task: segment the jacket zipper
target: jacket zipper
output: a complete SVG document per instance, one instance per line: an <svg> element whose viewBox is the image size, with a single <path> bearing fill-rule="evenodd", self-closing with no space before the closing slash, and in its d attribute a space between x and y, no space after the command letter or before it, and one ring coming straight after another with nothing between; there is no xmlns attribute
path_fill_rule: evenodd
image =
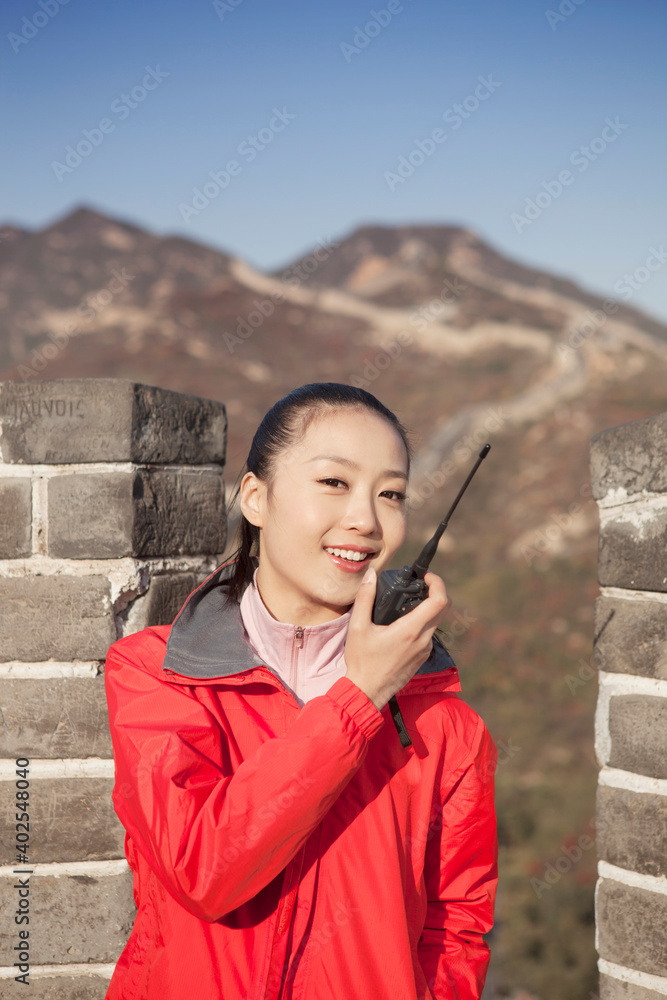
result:
<svg viewBox="0 0 667 1000"><path fill-rule="evenodd" d="M292 691L297 692L297 677L298 671L297 667L298 655L297 650L303 648L303 641L304 629L300 626L295 626L294 639L292 654L290 673L290 684Z"/></svg>

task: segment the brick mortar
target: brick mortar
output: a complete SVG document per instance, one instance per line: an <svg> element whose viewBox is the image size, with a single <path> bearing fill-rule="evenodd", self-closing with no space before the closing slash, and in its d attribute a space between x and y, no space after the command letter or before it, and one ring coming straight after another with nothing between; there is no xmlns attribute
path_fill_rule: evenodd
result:
<svg viewBox="0 0 667 1000"><path fill-rule="evenodd" d="M69 965L47 965L39 966L30 964L30 979L40 979L85 976L95 976L109 980L115 968L115 964L99 964L73 963ZM0 967L0 979L13 979L16 974L16 967Z"/></svg>
<svg viewBox="0 0 667 1000"><path fill-rule="evenodd" d="M49 877L86 875L92 877L114 877L120 875L124 875L131 870L126 859L119 859L90 861L38 863L34 865L6 865L0 866L0 878L8 878L13 879L17 868L33 869L30 877Z"/></svg>
<svg viewBox="0 0 667 1000"><path fill-rule="evenodd" d="M667 603L667 593L656 591L649 591L629 589L613 586L600 586L600 596L629 600L630 601L649 601Z"/></svg>
<svg viewBox="0 0 667 1000"><path fill-rule="evenodd" d="M662 697L667 698L667 681L653 678L648 678L637 675L610 673L599 671L599 686L595 717L595 750L598 761L601 767L606 766L611 753L611 737L609 727L610 701L612 696L627 694L636 694Z"/></svg>
<svg viewBox="0 0 667 1000"><path fill-rule="evenodd" d="M667 896L667 877L660 877L639 873L628 869L624 869L603 860L598 860L598 874L600 878L620 883L627 886Z"/></svg>
<svg viewBox="0 0 667 1000"><path fill-rule="evenodd" d="M17 661L8 661L0 664L0 679L43 680L71 678L80 679L96 678L102 671L102 661L48 661L31 662Z"/></svg>
<svg viewBox="0 0 667 1000"><path fill-rule="evenodd" d="M45 478L37 477L31 477L32 491L32 555L46 555L48 548L48 483Z"/></svg>
<svg viewBox="0 0 667 1000"><path fill-rule="evenodd" d="M644 536L644 527L658 516L667 511L667 494L639 503L629 503L607 508L599 508L600 531L604 531L609 524L630 524L637 531L640 541Z"/></svg>
<svg viewBox="0 0 667 1000"><path fill-rule="evenodd" d="M624 488L620 487L619 488L611 490L603 497L596 500L596 503L601 510L616 509L622 506L629 506L648 504L657 501L659 506L661 501L663 506L667 501L667 493L655 493L646 491L638 494L628 494Z"/></svg>
<svg viewBox="0 0 667 1000"><path fill-rule="evenodd" d="M29 579L38 576L62 576L75 577L102 576L110 582L111 601L114 606L123 595L131 593L130 600L147 590L150 581L154 576L183 572L205 572L210 575L221 563L216 556L128 557L113 559L63 559L40 555L33 555L27 559L0 560L0 578L10 579L17 578Z"/></svg>
<svg viewBox="0 0 667 1000"><path fill-rule="evenodd" d="M598 785L629 791L634 793L667 796L667 779L660 779L638 774L620 769L604 766L598 774Z"/></svg>
<svg viewBox="0 0 667 1000"><path fill-rule="evenodd" d="M632 590L628 587L600 587L600 597L612 597L627 601L657 601L667 605L667 595L658 590Z"/></svg>
<svg viewBox="0 0 667 1000"><path fill-rule="evenodd" d="M613 963L599 957L598 966L599 972L617 981L624 982L667 995L667 978L656 976Z"/></svg>
<svg viewBox="0 0 667 1000"><path fill-rule="evenodd" d="M30 759L29 774L30 780L39 780L65 778L114 778L114 766L112 758L89 757L91 758L48 758ZM16 779L16 765L14 759L0 759L0 781L12 781Z"/></svg>
<svg viewBox="0 0 667 1000"><path fill-rule="evenodd" d="M70 474L131 473L138 470L176 472L212 472L218 472L222 475L226 467L219 463L209 463L201 465L187 464L169 464L118 462L64 463L51 465L41 464L26 464L4 463L0 461L0 477L33 478L48 478Z"/></svg>

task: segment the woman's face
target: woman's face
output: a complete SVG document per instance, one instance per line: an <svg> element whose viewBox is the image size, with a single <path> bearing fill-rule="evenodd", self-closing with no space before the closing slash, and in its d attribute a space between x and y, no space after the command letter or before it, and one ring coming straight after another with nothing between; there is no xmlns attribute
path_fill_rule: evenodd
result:
<svg viewBox="0 0 667 1000"><path fill-rule="evenodd" d="M407 484L407 454L401 437L386 419L368 410L342 408L315 418L301 441L278 455L271 497L264 482L247 472L241 486L241 510L248 520L260 528L260 550L257 583L265 605L277 620L300 625L318 624L345 613L355 598L363 576L370 564L378 571L387 568L405 537L405 492ZM345 554L365 554L362 561L347 558ZM338 556L328 551L333 548L344 551Z"/></svg>

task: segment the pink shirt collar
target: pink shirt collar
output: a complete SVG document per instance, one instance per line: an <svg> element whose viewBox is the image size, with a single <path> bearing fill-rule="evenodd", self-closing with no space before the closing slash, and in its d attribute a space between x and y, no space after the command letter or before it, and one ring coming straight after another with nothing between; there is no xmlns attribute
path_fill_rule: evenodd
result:
<svg viewBox="0 0 667 1000"><path fill-rule="evenodd" d="M303 627L277 621L265 606L256 583L257 568L252 580L243 593L240 603L241 617L250 643L260 658L277 673L301 706L314 697L325 694L336 680L345 675L347 668L344 658L344 650L351 610L331 621Z"/></svg>

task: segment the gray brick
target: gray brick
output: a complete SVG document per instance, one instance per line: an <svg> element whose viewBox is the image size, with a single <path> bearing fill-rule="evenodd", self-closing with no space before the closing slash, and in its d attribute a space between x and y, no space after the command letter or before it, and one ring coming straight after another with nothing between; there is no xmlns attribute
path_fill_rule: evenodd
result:
<svg viewBox="0 0 667 1000"><path fill-rule="evenodd" d="M133 487L134 474L114 472L107 474L81 474L57 476L48 481L48 554L54 557L69 558L111 558L132 555L132 540L134 520Z"/></svg>
<svg viewBox="0 0 667 1000"><path fill-rule="evenodd" d="M598 857L621 868L657 877L667 876L667 796L641 793L607 786L599 786L597 793L596 822L596 842Z"/></svg>
<svg viewBox="0 0 667 1000"><path fill-rule="evenodd" d="M64 379L39 382L7 382L0 384L0 422L2 426L2 461L17 463L62 463L112 461L164 464L170 463L201 464L224 462L226 438L226 413L222 403L121 379Z"/></svg>
<svg viewBox="0 0 667 1000"><path fill-rule="evenodd" d="M595 605L595 624L594 629L596 637L594 648L596 666L601 671L635 674L658 679L667 679L667 603L648 600L632 600L604 596L597 599Z"/></svg>
<svg viewBox="0 0 667 1000"><path fill-rule="evenodd" d="M615 586L631 589L667 592L667 510L655 511L651 520L644 522L641 534L631 522L619 519L607 522L600 532L598 558L598 575L601 586Z"/></svg>
<svg viewBox="0 0 667 1000"><path fill-rule="evenodd" d="M93 660L104 658L109 646L117 637L111 608L109 583L105 578L98 576L75 577L51 576L0 578L0 606L3 612L0 618L0 661L14 660L35 661L50 659L65 661L76 659Z"/></svg>
<svg viewBox="0 0 667 1000"><path fill-rule="evenodd" d="M135 482L135 500L137 504L134 544L137 553L146 556L223 553L226 535L226 524L224 504L224 486L222 477L212 472L193 472L172 474L166 472L140 473Z"/></svg>
<svg viewBox="0 0 667 1000"><path fill-rule="evenodd" d="M191 469L186 471L140 470L130 473L120 473L58 476L50 479L48 487L49 555L62 558L103 558L165 556L192 554L215 554L223 551L225 539L224 484L219 471Z"/></svg>
<svg viewBox="0 0 667 1000"><path fill-rule="evenodd" d="M667 896L622 884L608 879L604 879L599 882L596 897L596 911L600 956L608 961L653 975L667 977L667 946L664 929L667 924Z"/></svg>
<svg viewBox="0 0 667 1000"><path fill-rule="evenodd" d="M111 963L117 960L129 937L136 912L132 891L132 875L129 871L113 875L50 875L30 876L30 926L36 930L30 937L31 962L37 965L62 964L64 959L72 963ZM0 879L0 912L12 913L16 907L17 891L13 888L15 876ZM13 948L16 926L8 920L0 922L0 947L4 955Z"/></svg>
<svg viewBox="0 0 667 1000"><path fill-rule="evenodd" d="M149 590L144 594L136 598L121 615L123 635L129 635L151 625L166 625L171 624L188 596L199 584L206 575L188 574L155 575L151 580Z"/></svg>
<svg viewBox="0 0 667 1000"><path fill-rule="evenodd" d="M28 989L21 983L10 980L2 980L3 1000L12 1000L29 996L29 1000L104 1000L109 987L109 981L107 977L87 974L74 976L64 973L60 975L38 976L35 970L31 968Z"/></svg>
<svg viewBox="0 0 667 1000"><path fill-rule="evenodd" d="M624 424L602 431L590 439L590 465L594 499L604 498L610 490L624 489L629 495L643 492L667 492L667 464L664 459L667 452L667 412Z"/></svg>
<svg viewBox="0 0 667 1000"><path fill-rule="evenodd" d="M612 978L605 975L600 975L600 1000L664 1000L664 994Z"/></svg>
<svg viewBox="0 0 667 1000"><path fill-rule="evenodd" d="M2 478L0 482L0 558L20 558L31 554L32 488L30 479Z"/></svg>
<svg viewBox="0 0 667 1000"><path fill-rule="evenodd" d="M112 758L112 752L103 674L93 678L7 679L2 680L2 711L0 717L0 757L11 759L24 755L35 758L76 758L91 757Z"/></svg>
<svg viewBox="0 0 667 1000"><path fill-rule="evenodd" d="M609 722L611 742L610 766L660 779L667 778L667 698L638 695L623 695L611 697Z"/></svg>
<svg viewBox="0 0 667 1000"><path fill-rule="evenodd" d="M124 857L124 830L113 809L111 796L114 783L114 778L70 778L36 779L30 778L29 866L39 863L119 859ZM2 833L0 844L0 864L14 866L16 862L15 839L16 816L15 787L13 781L1 781L0 786L0 829Z"/></svg>

